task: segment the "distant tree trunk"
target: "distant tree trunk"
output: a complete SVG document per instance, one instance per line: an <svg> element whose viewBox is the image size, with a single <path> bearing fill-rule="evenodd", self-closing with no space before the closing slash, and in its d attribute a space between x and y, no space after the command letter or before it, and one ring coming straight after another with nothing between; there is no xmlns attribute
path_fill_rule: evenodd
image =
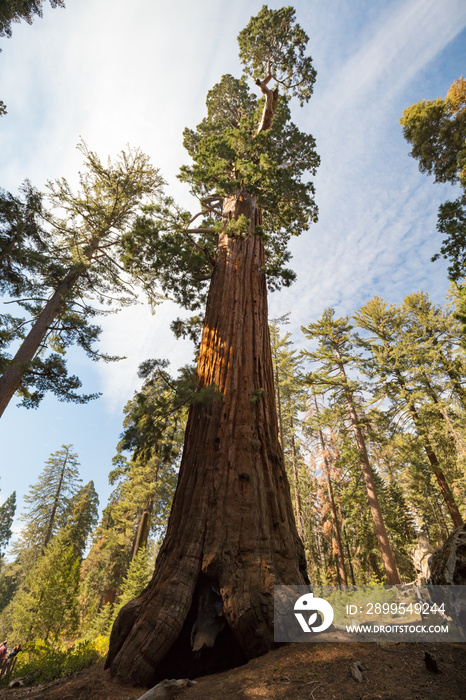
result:
<svg viewBox="0 0 466 700"><path fill-rule="evenodd" d="M344 528L344 524L342 528L345 541L346 550L347 554L347 558L350 572L351 582L353 586L356 586L356 582L355 579L351 553L348 541L348 539L345 527Z"/></svg>
<svg viewBox="0 0 466 700"><path fill-rule="evenodd" d="M67 463L68 457L69 452L68 447L65 447L66 451L66 455L63 462L60 474L59 481L55 495L52 510L50 515L46 533L42 547L42 554L49 543L52 537L56 514L58 508L63 482L63 480Z"/></svg>
<svg viewBox="0 0 466 700"><path fill-rule="evenodd" d="M120 613L112 631L107 662L112 674L128 681L148 686L172 673L196 675L235 665L273 648L273 585L282 584L300 585L307 582L304 548L297 534L279 437L268 324L263 238L253 233L261 215L254 198L243 192L225 199L223 213L225 223L244 214L251 222L248 236L220 234L216 265L211 282L198 361L198 392L189 413L180 473L166 535L151 583L139 598L127 604Z"/></svg>
<svg viewBox="0 0 466 700"><path fill-rule="evenodd" d="M279 379L279 375L278 366L275 366L275 385L276 391L277 409L278 415L279 433L279 437L282 448L284 448L284 444L283 425L281 407L281 399Z"/></svg>
<svg viewBox="0 0 466 700"><path fill-rule="evenodd" d="M322 430L319 428L319 435L322 452L327 489L327 490L332 518L332 524L333 534L337 558L338 573L339 575L340 583L346 586L347 584L347 579L344 560L344 556L341 538L338 516L333 492L333 488L330 475L330 470L328 460L326 454L327 450L324 441Z"/></svg>
<svg viewBox="0 0 466 700"><path fill-rule="evenodd" d="M139 518L138 526L133 543L131 555L131 561L133 561L141 549L147 546L148 536L149 538L150 520L153 511L154 503L154 499L150 498Z"/></svg>
<svg viewBox="0 0 466 700"><path fill-rule="evenodd" d="M53 322L59 315L62 310L68 294L86 269L86 264L78 263L68 273L58 285L54 293L48 301L34 322L30 331L23 341L11 363L0 378L0 417L2 416L11 399L19 388L23 377L40 348ZM98 248L100 240L98 236L93 236L83 253L83 257L90 261Z"/></svg>
<svg viewBox="0 0 466 700"><path fill-rule="evenodd" d="M303 539L303 525L302 508L301 497L299 487L299 479L297 461L296 447L293 416L290 420L291 442L292 469L295 509L295 516L298 533L300 538Z"/></svg>
<svg viewBox="0 0 466 700"><path fill-rule="evenodd" d="M403 376L399 370L395 370L395 374L398 384L408 398L405 399L408 410L417 429L432 470L435 476L455 528L459 527L464 523L454 497L436 454L430 442L423 429L422 423L412 398L411 392L407 386Z"/></svg>
<svg viewBox="0 0 466 700"><path fill-rule="evenodd" d="M385 570L387 582L390 585L400 584L400 579L384 522L376 490L375 484L364 437L360 426L352 392L348 385L347 378L343 363L339 361L339 371L345 383L345 394L349 418L353 431L355 437L356 447L360 457L360 464L365 483L367 495L376 534ZM372 561L371 564L376 572L375 565ZM340 352L336 349L338 356Z"/></svg>
<svg viewBox="0 0 466 700"><path fill-rule="evenodd" d="M326 447L322 430L319 425L318 431L319 439L324 466L327 490L332 518L333 535L337 557L337 563L340 583L347 586L347 578L345 566L345 559L340 530L340 519L337 512L330 473L330 469L327 455L328 451ZM317 417L319 413L317 399L314 394L314 404Z"/></svg>

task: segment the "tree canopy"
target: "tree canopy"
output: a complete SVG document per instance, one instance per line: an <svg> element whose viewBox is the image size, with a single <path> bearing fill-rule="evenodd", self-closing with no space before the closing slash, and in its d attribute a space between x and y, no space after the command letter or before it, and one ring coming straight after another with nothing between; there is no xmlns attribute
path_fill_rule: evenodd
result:
<svg viewBox="0 0 466 700"><path fill-rule="evenodd" d="M440 206L437 229L444 237L440 251L433 259L442 256L449 261L449 275L452 280L457 281L464 277L466 264L466 186L466 80L462 76L451 85L445 98L439 98L435 100L422 100L404 110L403 116L400 120L405 138L412 146L411 154L419 163L419 170L434 176L436 182L459 185L463 192L459 198L454 201L448 201Z"/></svg>
<svg viewBox="0 0 466 700"><path fill-rule="evenodd" d="M23 187L24 200L3 193L0 199L0 271L2 275L1 290L15 297L13 301L27 314L27 318L8 315L0 316L0 415L17 391L27 407L36 407L47 391L53 391L60 400L82 402L95 398L98 394L82 395L75 393L82 383L76 376L68 376L64 355L68 347L75 344L81 347L91 360L113 361L119 357L101 353L94 347L102 329L91 321L97 316L136 302L140 291L144 291L153 305L159 297L154 285L154 273L136 266L127 253L132 244L132 228L145 205L152 204L160 197L163 180L146 155L137 149L127 149L105 164L82 142L77 146L84 158L84 167L79 176L79 187L75 193L64 177L48 183L46 195L41 195L27 183ZM17 345L19 340L20 346L13 358L6 350Z"/></svg>
<svg viewBox="0 0 466 700"><path fill-rule="evenodd" d="M18 22L22 20L26 22L31 25L35 17L43 17L43 11L42 6L45 0L3 0L0 10L0 36L12 37L12 23ZM65 0L49 0L50 4L52 8L61 7L65 7Z"/></svg>

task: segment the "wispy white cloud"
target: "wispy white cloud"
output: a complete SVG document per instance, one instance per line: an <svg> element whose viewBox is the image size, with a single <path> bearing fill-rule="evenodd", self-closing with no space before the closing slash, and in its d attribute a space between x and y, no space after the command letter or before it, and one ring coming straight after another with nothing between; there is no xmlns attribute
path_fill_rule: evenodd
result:
<svg viewBox="0 0 466 700"><path fill-rule="evenodd" d="M334 306L342 313L350 313L376 292L398 301L416 286L427 282L428 290L438 295L447 285L444 265L430 266L430 257L439 247L435 231L436 213L439 201L445 194L445 188L436 187L417 171L416 164L408 159L398 120L404 106L403 95L407 87L466 26L466 5L455 0L448 3L420 0L389 4L366 31L367 39L345 62L335 66L335 72L316 93L314 104L310 106L301 122L309 121L322 157L322 165L315 181L320 212L319 223L310 230L308 235L292 243L299 282L277 300L277 313L292 308L298 325L320 314L325 307ZM320 61L325 61L325 52L332 49L322 38ZM426 89L425 77L421 89ZM427 96L421 92L417 99Z"/></svg>

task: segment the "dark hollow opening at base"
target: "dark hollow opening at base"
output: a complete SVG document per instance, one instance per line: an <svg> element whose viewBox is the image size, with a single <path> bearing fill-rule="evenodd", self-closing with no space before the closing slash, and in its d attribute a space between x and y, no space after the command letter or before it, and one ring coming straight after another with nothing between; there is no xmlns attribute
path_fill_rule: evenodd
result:
<svg viewBox="0 0 466 700"><path fill-rule="evenodd" d="M212 647L204 647L198 651L192 650L193 628L198 621L200 613L200 604L208 579L201 575L195 590L191 607L183 626L180 634L164 658L156 668L151 683L154 685L164 679L169 678L194 678L224 671L245 664L249 659L245 654L229 626L225 623L223 627L218 633ZM205 607L202 614L206 614Z"/></svg>

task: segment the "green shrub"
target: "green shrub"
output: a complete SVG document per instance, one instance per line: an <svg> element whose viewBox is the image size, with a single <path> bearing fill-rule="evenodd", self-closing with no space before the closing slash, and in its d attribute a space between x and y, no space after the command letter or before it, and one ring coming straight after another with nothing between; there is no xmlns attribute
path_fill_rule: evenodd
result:
<svg viewBox="0 0 466 700"><path fill-rule="evenodd" d="M100 636L91 641L78 640L65 646L51 643L36 639L26 644L19 656L12 675L6 680L2 681L3 686L13 678L22 677L28 677L31 682L41 682L67 676L100 662L107 653L108 645L108 638Z"/></svg>

